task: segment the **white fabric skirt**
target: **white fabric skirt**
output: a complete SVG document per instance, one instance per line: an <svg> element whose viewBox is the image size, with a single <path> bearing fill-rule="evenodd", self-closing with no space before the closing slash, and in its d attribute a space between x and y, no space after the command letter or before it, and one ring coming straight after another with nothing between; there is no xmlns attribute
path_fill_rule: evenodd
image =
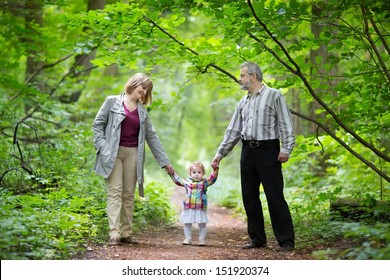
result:
<svg viewBox="0 0 390 280"><path fill-rule="evenodd" d="M202 209L183 209L183 210L180 217L180 221L183 223L207 223L208 221L207 211Z"/></svg>

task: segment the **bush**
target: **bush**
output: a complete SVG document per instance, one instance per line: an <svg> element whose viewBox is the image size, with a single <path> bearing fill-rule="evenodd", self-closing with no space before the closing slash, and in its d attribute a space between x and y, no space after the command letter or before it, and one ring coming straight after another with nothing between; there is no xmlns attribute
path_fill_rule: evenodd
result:
<svg viewBox="0 0 390 280"><path fill-rule="evenodd" d="M360 245L346 250L342 253L343 258L350 259L355 259L360 260L365 259L386 260L390 260L390 224L386 223L377 223L374 225L368 225L360 223L346 223L343 227L345 231L345 237L354 239L361 240Z"/></svg>
<svg viewBox="0 0 390 280"><path fill-rule="evenodd" d="M87 242L97 234L97 226L94 219L102 216L102 210L94 207L89 207L93 197L73 197L64 189L47 194L21 195L14 195L11 193L1 193L0 217L0 233L2 237L0 244L0 255L1 259L65 259L76 252L78 248L85 246Z"/></svg>
<svg viewBox="0 0 390 280"><path fill-rule="evenodd" d="M93 192L85 192L82 184L78 189L79 193L75 192L72 193L64 188L44 194L16 195L9 192L0 192L0 233L2 237L0 241L0 259L67 259L85 249L92 242L105 242L108 234L108 225L105 210L105 200L104 189L95 184ZM170 206L166 189L160 184L153 182L147 186L146 198L142 202L138 197L135 202L134 224L138 230L149 225L163 225L170 224L173 220L173 212Z"/></svg>
<svg viewBox="0 0 390 280"><path fill-rule="evenodd" d="M145 191L145 198L136 197L135 201L134 212L134 226L135 230L146 227L151 226L160 226L169 225L173 223L175 216L175 212L171 206L169 193L167 191L167 187L160 183L152 182L146 186Z"/></svg>

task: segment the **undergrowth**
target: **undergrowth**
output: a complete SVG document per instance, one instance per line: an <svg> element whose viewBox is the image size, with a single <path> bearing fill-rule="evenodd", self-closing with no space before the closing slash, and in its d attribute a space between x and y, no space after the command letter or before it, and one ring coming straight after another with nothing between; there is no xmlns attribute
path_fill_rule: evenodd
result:
<svg viewBox="0 0 390 280"><path fill-rule="evenodd" d="M108 224L105 212L106 206L104 188L95 188L94 192L76 193L63 188L45 193L15 195L10 192L0 191L0 233L2 237L0 241L0 259L68 259L84 250L92 243L105 243L108 237ZM134 224L138 230L149 225L165 225L171 223L173 219L173 213L170 206L165 186L152 181L146 188L145 199L137 198L135 202Z"/></svg>

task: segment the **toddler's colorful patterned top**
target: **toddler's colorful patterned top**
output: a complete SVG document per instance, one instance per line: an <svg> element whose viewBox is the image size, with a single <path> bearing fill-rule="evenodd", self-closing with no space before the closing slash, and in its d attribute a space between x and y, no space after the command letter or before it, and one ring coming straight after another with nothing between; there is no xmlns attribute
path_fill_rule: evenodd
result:
<svg viewBox="0 0 390 280"><path fill-rule="evenodd" d="M208 179L203 178L199 181L195 181L190 178L184 179L179 176L175 173L175 174L171 176L172 180L178 185L184 187L186 191L186 196L182 206L186 209L202 209L207 210L207 194L206 194L208 187L215 183L217 179L218 175L218 169L213 170L213 171Z"/></svg>

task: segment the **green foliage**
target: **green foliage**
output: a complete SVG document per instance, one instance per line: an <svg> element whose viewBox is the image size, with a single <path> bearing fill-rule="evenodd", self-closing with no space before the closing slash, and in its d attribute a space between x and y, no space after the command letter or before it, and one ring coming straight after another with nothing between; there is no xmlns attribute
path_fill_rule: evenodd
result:
<svg viewBox="0 0 390 280"><path fill-rule="evenodd" d="M176 214L170 203L170 192L167 191L167 188L163 183L152 182L146 186L145 194L145 198L136 197L134 211L134 226L136 229L140 229L149 227L164 226L172 224L176 215Z"/></svg>
<svg viewBox="0 0 390 280"><path fill-rule="evenodd" d="M241 196L241 189L239 179L239 174L236 178L232 176L227 176L228 172L227 171L231 168L227 168L221 164L221 167L218 180L208 192L208 196L210 197L210 201L217 204L234 210L235 213L241 217L239 218L245 218L245 212Z"/></svg>
<svg viewBox="0 0 390 280"><path fill-rule="evenodd" d="M64 188L46 194L24 195L15 195L8 192L1 192L0 217L0 233L2 237L0 244L0 259L67 259L85 249L93 242L104 243L108 237L108 224L105 212L105 195L103 186L98 186L101 191L95 187L93 193L86 193L82 185L69 192ZM163 226L168 225L173 221L174 215L170 205L166 189L163 185L156 183L150 183L147 187L145 199L137 198L135 202L134 223L135 231L151 226ZM90 179L89 183L94 182Z"/></svg>
<svg viewBox="0 0 390 280"><path fill-rule="evenodd" d="M92 243L105 243L108 237L108 224L105 212L106 204L106 197L104 179L92 173L92 166L95 154L90 123L82 121L84 115L79 113L80 122L73 122L73 125L62 129L59 137L52 137L39 144L39 153L36 145L26 146L21 143L21 147L33 148L29 152L29 163L34 169L35 175L30 175L23 170L7 173L5 177L8 186L1 185L0 224L0 233L3 238L0 242L1 259L67 259L85 249ZM151 182L146 188L146 201L141 201L138 197L135 202L134 225L139 230L150 225L161 226L168 224L172 221L173 214L169 202L167 191L161 184ZM7 163L11 166L18 167L18 161L7 159ZM7 154L11 145L1 146ZM79 109L67 109L73 113ZM16 181L14 174L20 175Z"/></svg>
<svg viewBox="0 0 390 280"><path fill-rule="evenodd" d="M329 248L323 250L319 250L313 253L313 256L319 259L331 259L354 260L388 260L390 257L390 245L389 224L384 224L380 223L367 225L367 224L354 222L356 223L341 223L333 224L333 226L343 233L345 240L352 240L351 244L356 244L345 250L337 250Z"/></svg>
<svg viewBox="0 0 390 280"><path fill-rule="evenodd" d="M339 196L351 196L355 198L361 198L370 195L378 200L388 200L390 195L389 190L389 185L384 182L380 177L373 174L362 165L360 161L344 152L342 148L329 136L324 136L319 138L309 137L297 137L297 145L292 156L289 161L288 166L287 184L299 186L308 182L326 191L328 190L332 191L337 188L340 189ZM353 148L363 153L363 149L349 137L345 137L345 141L350 143ZM380 166L383 161L377 157L372 156L370 160ZM388 164L383 164L383 171L387 173L390 172ZM306 170L300 177L292 176L302 170Z"/></svg>
<svg viewBox="0 0 390 280"><path fill-rule="evenodd" d="M288 200L291 208L298 239L307 246L315 246L321 244L325 246L332 242L342 239L353 244L349 250L330 248L313 253L314 257L324 259L375 259L373 258L384 259L388 258L388 224L374 223L387 215L388 206L384 205L371 208L373 201L384 199L388 201L389 193L389 186L384 185L381 178L367 171L356 158L350 157L342 151L340 147L330 137L310 138L297 137L298 145L294 151L294 155L284 169ZM371 209L365 215L370 217L359 216L361 222L352 224L345 222L335 221L329 207L332 200L351 196ZM370 233L362 234L369 228L373 229ZM353 231L350 225L354 225Z"/></svg>
<svg viewBox="0 0 390 280"><path fill-rule="evenodd" d="M64 189L45 195L22 195L16 196L9 193L1 193L1 232L2 238L0 246L1 248L1 259L66 259L97 236L98 224L93 220L103 214L103 210L93 206L93 197L73 197Z"/></svg>
<svg viewBox="0 0 390 280"><path fill-rule="evenodd" d="M365 259L386 260L390 260L390 224L383 224L379 223L374 225L368 225L357 223L350 224L345 224L344 229L346 232L344 236L357 239L362 240L361 246L348 249L343 254L346 259L355 259L360 260Z"/></svg>

